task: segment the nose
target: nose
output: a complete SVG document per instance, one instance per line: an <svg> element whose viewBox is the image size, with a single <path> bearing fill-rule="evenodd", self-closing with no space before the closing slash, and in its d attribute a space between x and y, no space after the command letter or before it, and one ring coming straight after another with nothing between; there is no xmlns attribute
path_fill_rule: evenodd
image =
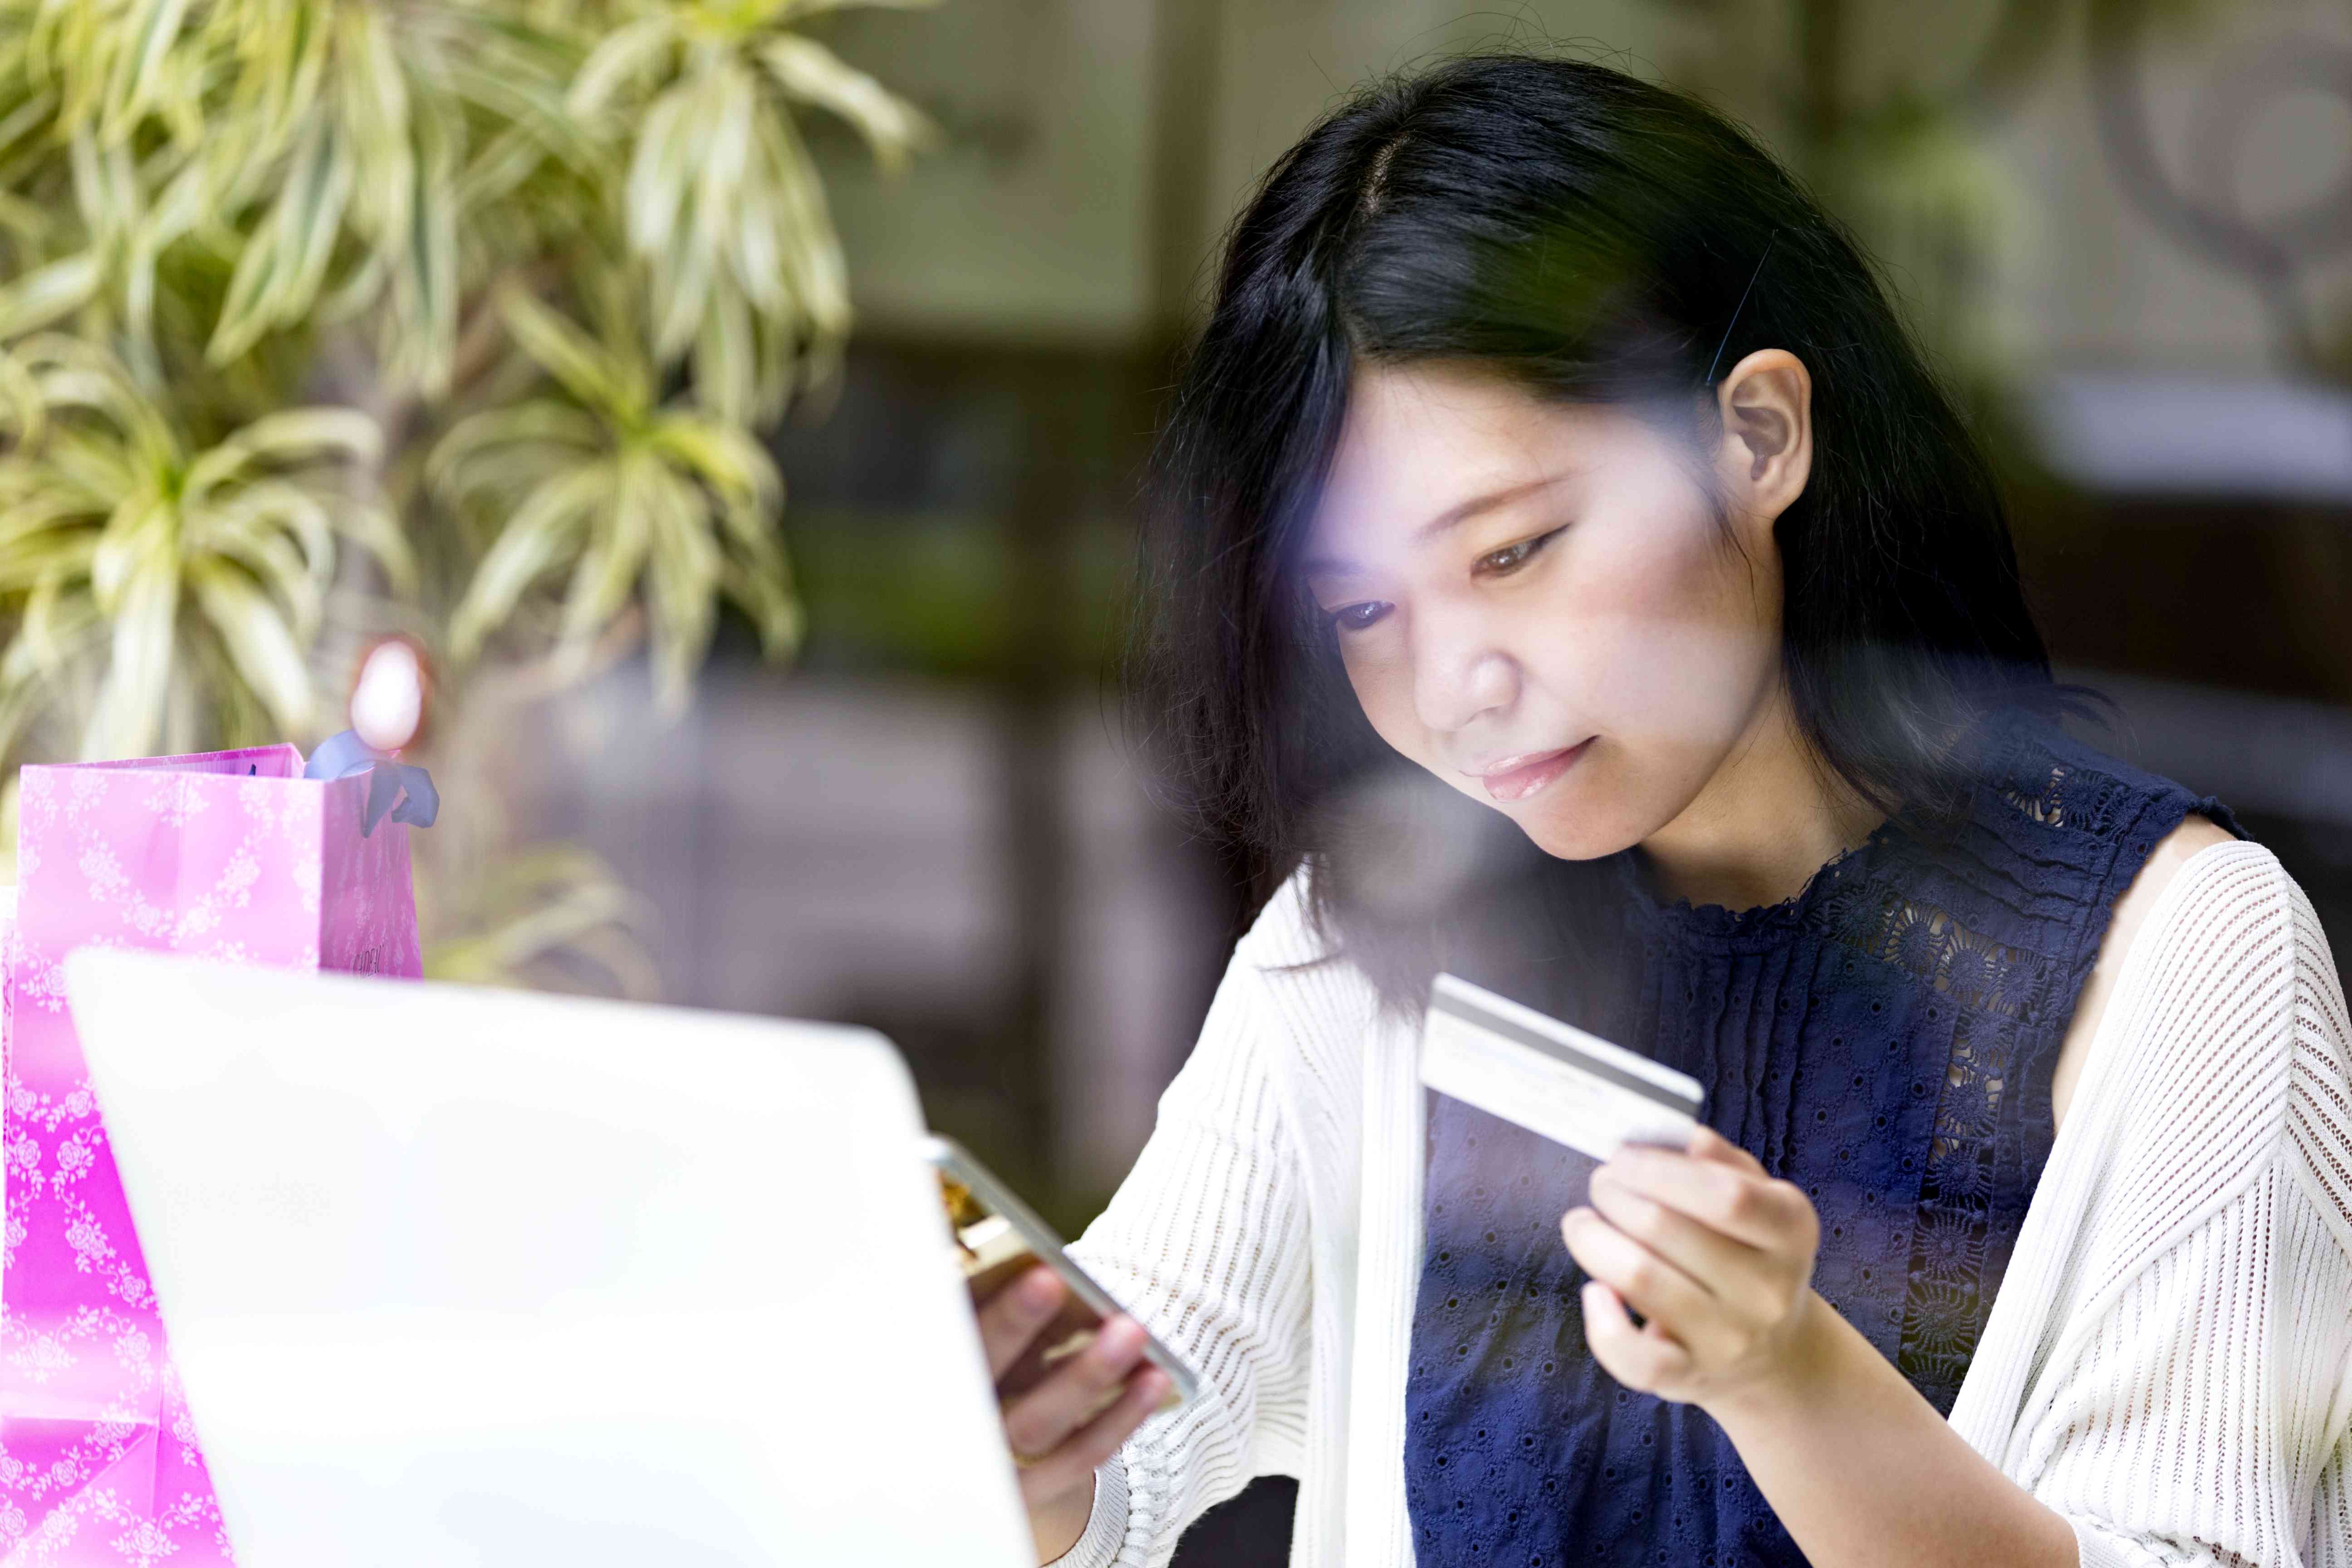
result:
<svg viewBox="0 0 2352 1568"><path fill-rule="evenodd" d="M1427 729L1444 733L1461 731L1483 714L1507 710L1516 699L1519 673L1515 660L1493 641L1484 617L1471 606L1442 608L1416 618L1413 640L1413 689L1417 716Z"/></svg>

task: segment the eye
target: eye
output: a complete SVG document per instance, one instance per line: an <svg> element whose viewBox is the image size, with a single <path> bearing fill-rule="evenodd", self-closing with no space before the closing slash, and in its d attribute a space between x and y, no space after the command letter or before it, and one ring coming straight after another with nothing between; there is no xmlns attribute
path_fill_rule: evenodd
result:
<svg viewBox="0 0 2352 1568"><path fill-rule="evenodd" d="M1386 616L1393 606L1386 601L1365 601L1340 606L1327 613L1328 619L1341 631L1360 631L1367 628Z"/></svg>
<svg viewBox="0 0 2352 1568"><path fill-rule="evenodd" d="M1565 530L1563 526L1486 553L1473 563L1473 574L1493 575L1507 575L1517 571Z"/></svg>

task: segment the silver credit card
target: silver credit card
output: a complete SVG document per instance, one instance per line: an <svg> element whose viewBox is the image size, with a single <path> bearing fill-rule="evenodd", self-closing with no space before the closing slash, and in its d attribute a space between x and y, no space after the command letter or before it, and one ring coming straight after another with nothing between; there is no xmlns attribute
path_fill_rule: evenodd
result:
<svg viewBox="0 0 2352 1568"><path fill-rule="evenodd" d="M1422 1037L1420 1075L1427 1087L1599 1159L1610 1159L1628 1142L1686 1147L1704 1106L1704 1091L1696 1079L1452 975L1441 973L1435 980Z"/></svg>

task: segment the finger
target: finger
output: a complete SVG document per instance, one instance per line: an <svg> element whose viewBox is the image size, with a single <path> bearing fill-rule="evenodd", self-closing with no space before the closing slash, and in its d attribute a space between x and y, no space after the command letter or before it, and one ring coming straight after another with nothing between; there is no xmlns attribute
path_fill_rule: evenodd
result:
<svg viewBox="0 0 2352 1568"><path fill-rule="evenodd" d="M1759 1296L1776 1293L1787 1270L1778 1257L1721 1233L1641 1193L1604 1165L1591 1180L1591 1205L1614 1228L1643 1245L1685 1274L1717 1300L1734 1306Z"/></svg>
<svg viewBox="0 0 2352 1568"><path fill-rule="evenodd" d="M1667 1331L1685 1342L1723 1316L1719 1304L1692 1278L1589 1209L1571 1210L1562 1220L1562 1233L1573 1258L1589 1275L1611 1287L1623 1301L1648 1318L1663 1321Z"/></svg>
<svg viewBox="0 0 2352 1568"><path fill-rule="evenodd" d="M992 1380L1001 1378L1022 1355L1062 1303L1065 1289L1050 1268L1041 1264L1030 1268L1012 1282L996 1291L977 1308L977 1316Z"/></svg>
<svg viewBox="0 0 2352 1568"><path fill-rule="evenodd" d="M1588 1280L1581 1290L1586 1341L1595 1358L1611 1375L1630 1388L1654 1393L1676 1384L1690 1373L1692 1363L1688 1352L1654 1321L1638 1329L1633 1322L1622 1300L1608 1285L1598 1280Z"/></svg>
<svg viewBox="0 0 2352 1568"><path fill-rule="evenodd" d="M1702 1125L1697 1127L1686 1151L1692 1157L1710 1163L1724 1164L1760 1177L1766 1174L1765 1169L1752 1153L1707 1127Z"/></svg>
<svg viewBox="0 0 2352 1568"><path fill-rule="evenodd" d="M1015 1453L1043 1457L1093 1417L1096 1409L1138 1364L1145 1337L1144 1331L1131 1319L1120 1315L1103 1324L1087 1348L1067 1359L1034 1386L1003 1405L1003 1418L1008 1438Z"/></svg>
<svg viewBox="0 0 2352 1568"><path fill-rule="evenodd" d="M1630 1146L1601 1168L1631 1189L1735 1240L1767 1251L1810 1250L1816 1226L1811 1204L1794 1184L1677 1152Z"/></svg>
<svg viewBox="0 0 2352 1568"><path fill-rule="evenodd" d="M1055 1449L1019 1472L1025 1500L1044 1502L1075 1489L1084 1478L1110 1457L1157 1408L1172 1386L1166 1373L1147 1365L1135 1372L1117 1403L1064 1439Z"/></svg>

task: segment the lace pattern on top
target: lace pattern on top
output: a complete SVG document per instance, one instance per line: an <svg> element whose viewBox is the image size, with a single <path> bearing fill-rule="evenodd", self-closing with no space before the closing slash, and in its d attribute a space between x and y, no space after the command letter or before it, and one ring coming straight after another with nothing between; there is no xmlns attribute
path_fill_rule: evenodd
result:
<svg viewBox="0 0 2352 1568"><path fill-rule="evenodd" d="M2090 752L2042 720L2008 712L1985 726L1972 805L1955 826L1892 821L1785 904L1745 912L1633 900L1628 921L1643 982L1626 1042L1701 1079L1712 1125L1810 1194L1823 1223L1814 1287L1944 1413L1951 1409L2051 1143L2049 1080L2058 1046L2118 897L2157 842L2193 809L2234 827L2223 807ZM1802 1559L1712 1423L1613 1384L1584 1351L1575 1268L1557 1242L1558 1214L1582 1198L1591 1162L1442 1097L1432 1103L1425 1264L1408 1380L1407 1493L1423 1563L1616 1562L1801 1563Z"/></svg>
<svg viewBox="0 0 2352 1568"><path fill-rule="evenodd" d="M2194 808L2229 819L2214 801L2194 801L2176 788L2153 793L2129 779L2038 755L2038 748L2013 757L2009 773L1986 780L1984 793L2034 826L2080 834L2072 859L2104 858L2074 942L2055 952L1999 942L1966 925L1948 910L1888 888L1874 901L1824 900L1823 924L1832 939L1903 970L1955 1004L1949 1046L1920 1182L1897 1364L1941 1412L1948 1410L1973 1353L2030 1193L2053 1138L2047 1090L2055 1057L2113 908L2156 843ZM2004 1171L2028 1177L2012 1216L1995 1214ZM2029 1079L2040 1089L2032 1106L2005 1116L2010 1084Z"/></svg>

